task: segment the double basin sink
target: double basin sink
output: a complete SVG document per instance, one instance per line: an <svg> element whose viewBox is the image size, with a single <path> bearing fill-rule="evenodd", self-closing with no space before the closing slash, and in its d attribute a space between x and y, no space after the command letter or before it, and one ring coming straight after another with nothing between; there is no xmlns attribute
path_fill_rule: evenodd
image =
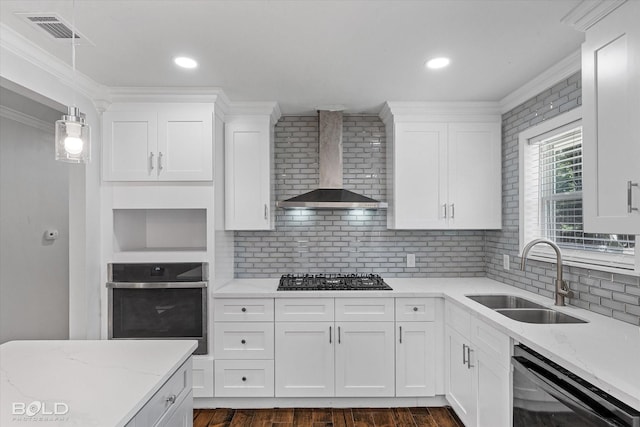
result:
<svg viewBox="0 0 640 427"><path fill-rule="evenodd" d="M536 324L559 324L586 323L586 321L546 307L517 296L511 295L496 295L486 294L484 295L467 295L468 298L496 311L497 312L507 317L517 321Z"/></svg>

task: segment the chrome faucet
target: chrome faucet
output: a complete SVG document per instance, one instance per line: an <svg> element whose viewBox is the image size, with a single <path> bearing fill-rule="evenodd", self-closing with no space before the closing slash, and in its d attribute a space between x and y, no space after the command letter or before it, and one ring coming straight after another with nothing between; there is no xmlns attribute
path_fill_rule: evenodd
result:
<svg viewBox="0 0 640 427"><path fill-rule="evenodd" d="M567 283L563 278L563 273L562 256L559 248L553 241L546 239L535 239L531 241L523 248L521 262L521 270L524 271L526 263L527 255L531 248L537 244L544 243L552 247L556 253L557 259L557 277L555 283L555 306L565 306L565 296L570 298L573 296L573 292L569 290Z"/></svg>

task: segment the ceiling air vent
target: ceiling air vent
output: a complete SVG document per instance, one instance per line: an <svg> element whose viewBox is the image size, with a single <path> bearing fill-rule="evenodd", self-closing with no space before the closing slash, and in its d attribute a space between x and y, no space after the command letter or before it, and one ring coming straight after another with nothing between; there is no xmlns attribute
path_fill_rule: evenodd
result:
<svg viewBox="0 0 640 427"><path fill-rule="evenodd" d="M27 21L31 25L45 32L58 41L69 42L71 41L73 37L72 26L55 13L15 13ZM79 33L76 28L75 39L76 44L93 45L83 34Z"/></svg>

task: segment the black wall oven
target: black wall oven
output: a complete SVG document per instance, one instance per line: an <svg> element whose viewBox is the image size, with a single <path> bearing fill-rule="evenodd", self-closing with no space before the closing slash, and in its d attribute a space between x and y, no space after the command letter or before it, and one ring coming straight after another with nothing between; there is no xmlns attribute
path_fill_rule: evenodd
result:
<svg viewBox="0 0 640 427"><path fill-rule="evenodd" d="M594 427L617 426L640 427L640 412L623 403L524 345L516 345L512 359L513 370L513 427Z"/></svg>
<svg viewBox="0 0 640 427"><path fill-rule="evenodd" d="M194 354L207 354L207 263L172 263L154 264L108 264L108 339L190 339L198 341L198 346Z"/></svg>

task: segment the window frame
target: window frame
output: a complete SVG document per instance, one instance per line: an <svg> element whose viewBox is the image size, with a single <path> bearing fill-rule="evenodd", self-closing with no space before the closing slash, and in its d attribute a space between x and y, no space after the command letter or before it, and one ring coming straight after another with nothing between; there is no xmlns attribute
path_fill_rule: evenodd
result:
<svg viewBox="0 0 640 427"><path fill-rule="evenodd" d="M528 225L532 220L527 214L527 193L532 191L532 187L536 187L538 182L526 182L531 180L525 172L529 164L537 160L531 158L534 150L529 141L538 139L552 132L573 126L580 125L582 121L582 107L578 107L569 111L530 127L519 133L518 138L519 164L519 250L518 255L522 257L522 252L526 243L537 236L528 236ZM629 275L640 276L640 251L636 245L633 256L624 256L613 254L562 248L563 264L589 269ZM529 258L555 263L556 257L552 249L546 245L537 245L530 251ZM534 220L539 221L542 213L538 212ZM635 240L638 244L638 236ZM536 199L540 200L539 194Z"/></svg>

